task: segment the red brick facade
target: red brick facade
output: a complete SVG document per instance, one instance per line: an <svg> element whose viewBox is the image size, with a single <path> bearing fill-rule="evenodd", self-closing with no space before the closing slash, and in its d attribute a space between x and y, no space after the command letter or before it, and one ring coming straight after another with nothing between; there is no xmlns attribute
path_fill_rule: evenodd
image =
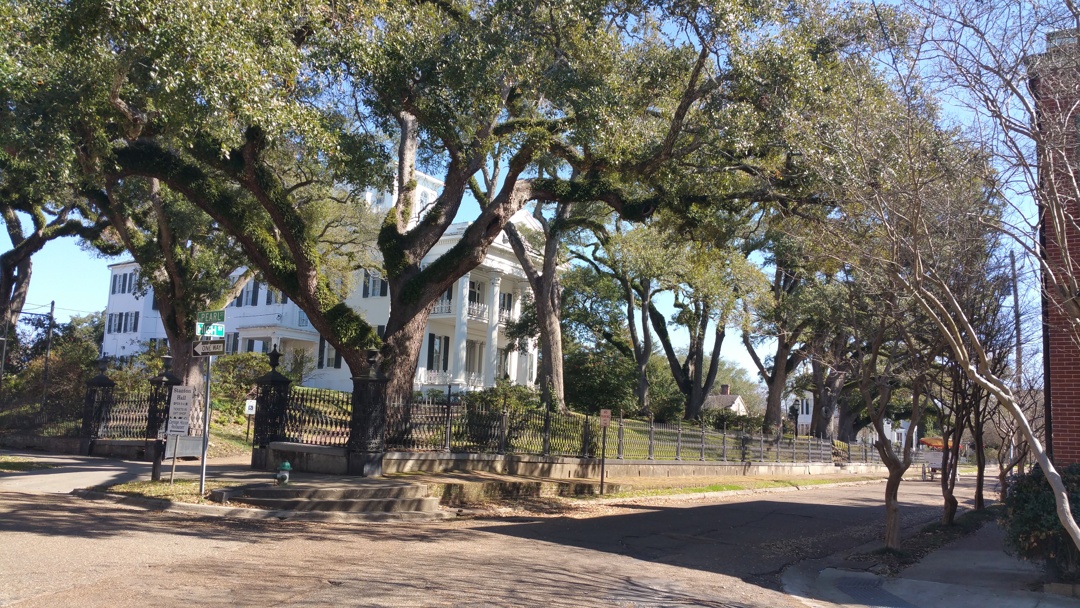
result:
<svg viewBox="0 0 1080 608"><path fill-rule="evenodd" d="M1034 77L1031 82L1040 116L1039 166L1041 223L1041 238L1046 262L1059 278L1056 282L1044 273L1043 319L1044 379L1046 389L1046 443L1055 464L1062 465L1080 462L1080 342L1077 327L1078 318L1075 306L1070 313L1063 306L1068 288L1063 289L1061 277L1080 277L1080 233L1075 222L1080 219L1075 182L1068 172L1077 170L1076 135L1077 104L1080 100L1078 61L1080 49L1074 40L1046 52L1029 63ZM1064 238L1060 238L1047 216L1049 196L1068 214ZM1062 254L1063 245L1073 257L1070 265Z"/></svg>

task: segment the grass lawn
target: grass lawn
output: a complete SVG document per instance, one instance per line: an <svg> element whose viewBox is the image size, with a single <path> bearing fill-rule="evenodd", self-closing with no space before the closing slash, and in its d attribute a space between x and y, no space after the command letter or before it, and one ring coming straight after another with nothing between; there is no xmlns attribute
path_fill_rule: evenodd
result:
<svg viewBox="0 0 1080 608"><path fill-rule="evenodd" d="M26 458L12 456L0 455L0 472L18 472L56 468L53 465L43 463Z"/></svg>
<svg viewBox="0 0 1080 608"><path fill-rule="evenodd" d="M208 450L209 458L216 458L240 455L250 453L251 449L250 436L246 436L247 422L239 423L232 420L219 420L216 415L210 430L210 444Z"/></svg>
<svg viewBox="0 0 1080 608"><path fill-rule="evenodd" d="M140 481L108 486L101 486L93 488L94 490L129 496L168 500L175 502L206 504L215 504L199 494L199 480L177 480L171 485L166 478L161 481ZM224 487L228 487L236 484L206 479L206 491ZM163 471L163 477L167 477L168 473Z"/></svg>

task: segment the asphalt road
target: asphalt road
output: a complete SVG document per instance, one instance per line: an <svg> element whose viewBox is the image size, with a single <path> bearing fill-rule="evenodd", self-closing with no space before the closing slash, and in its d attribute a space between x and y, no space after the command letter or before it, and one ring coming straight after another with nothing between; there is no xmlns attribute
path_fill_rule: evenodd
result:
<svg viewBox="0 0 1080 608"><path fill-rule="evenodd" d="M284 521L233 521L115 507L61 495L0 491L0 605L37 606L180 606L203 605L258 606L632 606L777 607L801 605L779 591L778 575L786 565L850 549L881 536L883 483L754 495L710 501L670 501L660 504L612 507L611 514L587 519L460 520L415 524L392 523L326 524ZM918 481L902 485L903 519L912 525L934 518L941 510L938 484Z"/></svg>

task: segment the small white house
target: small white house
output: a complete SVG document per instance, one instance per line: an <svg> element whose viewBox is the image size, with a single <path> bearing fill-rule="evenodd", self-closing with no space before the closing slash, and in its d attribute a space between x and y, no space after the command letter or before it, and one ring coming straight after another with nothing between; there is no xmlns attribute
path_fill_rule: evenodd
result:
<svg viewBox="0 0 1080 608"><path fill-rule="evenodd" d="M506 237L502 233L490 247L482 263L460 279L432 306L413 387L418 391L437 389L458 392L493 386L497 378L507 378L515 384L531 385L535 382L537 350L533 344L526 354L507 347L504 329L507 322L519 318L521 304L530 287ZM306 386L351 391L351 373L331 345L312 328L305 313L279 291L254 279L225 310L226 352L269 352L275 345L281 353L303 348L315 358L318 367L305 381ZM127 357L166 337L152 293L136 295L137 263L128 261L112 265L102 355ZM356 288L345 300L382 334L389 311L388 283L375 272L364 271L356 276ZM456 244L468 224L453 224L424 260L432 261ZM434 200L442 183L424 175L418 182L420 206L416 220ZM393 203L393 196L386 193L368 193L367 200L378 210L387 211ZM540 228L534 217L521 210L510 219L520 226L535 230Z"/></svg>
<svg viewBox="0 0 1080 608"><path fill-rule="evenodd" d="M704 400L703 409L711 409L716 410L725 409L734 412L735 414L744 416L748 414L748 410L741 396L730 394L730 385L725 384L721 385L719 394L710 395Z"/></svg>

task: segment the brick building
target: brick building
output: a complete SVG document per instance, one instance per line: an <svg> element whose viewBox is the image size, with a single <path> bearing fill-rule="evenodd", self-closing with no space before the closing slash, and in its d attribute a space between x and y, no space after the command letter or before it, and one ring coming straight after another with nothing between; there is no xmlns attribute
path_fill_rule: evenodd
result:
<svg viewBox="0 0 1080 608"><path fill-rule="evenodd" d="M1050 33L1046 53L1028 58L1029 82L1039 116L1037 143L1039 181L1040 239L1046 264L1043 275L1043 344L1047 449L1055 464L1062 465L1080 462L1080 326L1080 217L1078 201L1077 124L1080 114L1080 49L1076 29Z"/></svg>

